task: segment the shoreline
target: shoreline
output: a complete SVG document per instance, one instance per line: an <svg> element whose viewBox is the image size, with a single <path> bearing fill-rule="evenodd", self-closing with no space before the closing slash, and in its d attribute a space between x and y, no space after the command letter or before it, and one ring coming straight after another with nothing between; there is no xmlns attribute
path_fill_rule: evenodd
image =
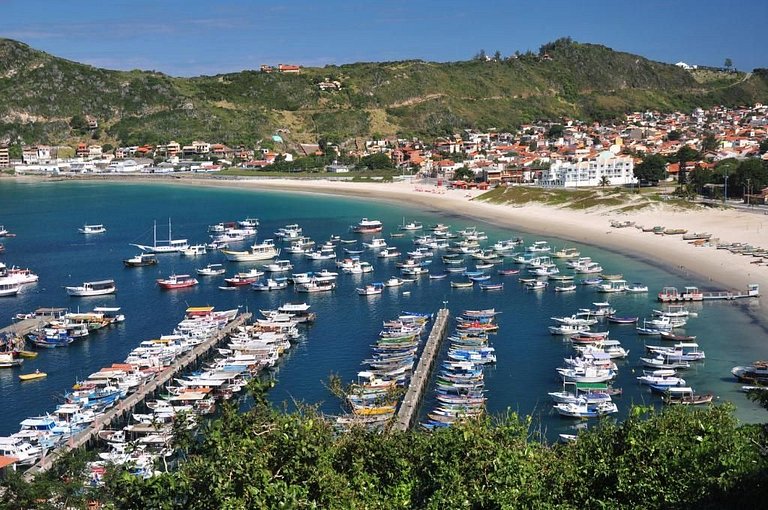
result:
<svg viewBox="0 0 768 510"><path fill-rule="evenodd" d="M656 235L633 227L611 228L610 220L634 221L636 225L662 225L672 228L682 228L692 232L708 232L721 242L741 242L757 246L768 243L768 229L768 216L730 209L715 209L678 211L662 205L654 208L619 214L600 209L578 210L537 204L521 206L493 204L472 200L482 193L476 190L450 190L412 182L382 183L365 183L322 179L306 180L279 178L203 178L188 176L176 178L139 177L128 179L98 177L100 181L119 182L146 182L203 187L218 187L265 191L320 194L355 197L410 205L421 209L460 217L534 235L548 236L595 246L659 266L708 290L726 290L745 291L748 284L757 283L765 293L768 289L768 266L751 263L759 259L736 254L710 246L695 246L675 235ZM22 182L47 182L34 177L21 177ZM97 180L77 178L61 180ZM649 289L653 294L662 289ZM760 306L768 311L767 303Z"/></svg>

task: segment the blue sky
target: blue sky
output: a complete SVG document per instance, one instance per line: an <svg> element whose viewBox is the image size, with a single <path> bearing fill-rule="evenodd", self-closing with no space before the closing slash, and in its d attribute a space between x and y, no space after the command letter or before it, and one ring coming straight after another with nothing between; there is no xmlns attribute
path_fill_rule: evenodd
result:
<svg viewBox="0 0 768 510"><path fill-rule="evenodd" d="M356 62L414 59L452 61L469 59L481 49L489 53L499 50L504 55L538 49L541 44L567 35L580 42L596 43L663 62L721 66L728 57L740 71L768 66L768 0L589 0L491 1L479 2L446 0L436 1L295 0L290 2L251 0L90 0L0 0L0 37L11 38L60 57L105 68L154 70L177 76L209 75L257 68L262 64L293 63L310 66Z"/></svg>

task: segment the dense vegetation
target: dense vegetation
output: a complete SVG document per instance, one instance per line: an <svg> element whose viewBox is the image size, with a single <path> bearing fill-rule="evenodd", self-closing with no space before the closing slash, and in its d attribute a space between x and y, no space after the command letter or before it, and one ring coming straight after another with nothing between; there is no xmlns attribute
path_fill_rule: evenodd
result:
<svg viewBox="0 0 768 510"><path fill-rule="evenodd" d="M98 499L108 508L127 509L362 508L570 508L719 509L753 507L768 496L768 459L765 454L767 436L762 426L738 426L730 404L694 410L682 407L666 409L662 414L638 406L622 425L608 420L580 435L578 441L565 445L549 445L540 441L531 422L511 414L432 433L420 432L382 434L360 430L338 435L332 425L309 408L289 415L270 408L259 389L254 389L256 404L249 412L241 413L226 405L222 417L210 424L199 442L183 435L177 441L186 458L178 470L144 480L123 471L111 472L102 491L84 490L75 456L29 485L12 476L4 482L6 492L0 507L14 509L67 505L76 508Z"/></svg>
<svg viewBox="0 0 768 510"><path fill-rule="evenodd" d="M127 145L176 141L187 143L195 139L250 146L280 130L287 144L318 141L319 137L339 141L375 135L417 135L429 137L454 133L463 128L506 130L537 119L555 119L564 115L585 119L610 119L632 110L655 109L667 111L719 104L734 105L768 101L768 75L764 73L695 73L597 45L576 43L566 38L543 46L538 54L526 53L513 58L440 63L417 61L355 64L304 69L297 75L249 71L213 76L177 78L151 71L118 72L96 68L47 55L15 41L0 38L0 142L58 143L78 140ZM341 90L321 91L317 85L327 79L341 82ZM82 129L86 114L100 122L97 130Z"/></svg>

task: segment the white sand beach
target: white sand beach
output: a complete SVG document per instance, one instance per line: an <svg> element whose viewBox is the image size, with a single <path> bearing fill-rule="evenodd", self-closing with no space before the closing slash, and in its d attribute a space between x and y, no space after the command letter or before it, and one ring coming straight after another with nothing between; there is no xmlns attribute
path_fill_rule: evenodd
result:
<svg viewBox="0 0 768 510"><path fill-rule="evenodd" d="M684 278L688 277L706 290L746 290L747 284L758 283L764 293L768 288L768 266L759 259L716 249L715 242L738 242L768 247L768 215L732 209L678 210L662 205L619 216L598 209L580 210L540 205L515 206L491 204L473 200L482 191L452 190L408 182L386 183L363 183L344 181L272 179L183 179L175 181L194 185L234 187L267 190L346 195L405 203L418 207L441 210L468 218L519 231L534 233L601 247L653 262ZM635 228L611 228L610 220L633 221L639 226L662 226L685 229L689 232L707 232L712 234L711 246L695 246L678 235L658 235Z"/></svg>

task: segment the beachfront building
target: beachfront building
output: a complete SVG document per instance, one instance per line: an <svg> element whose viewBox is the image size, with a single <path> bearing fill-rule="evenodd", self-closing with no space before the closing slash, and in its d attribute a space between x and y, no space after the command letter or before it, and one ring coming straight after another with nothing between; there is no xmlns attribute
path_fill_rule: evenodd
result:
<svg viewBox="0 0 768 510"><path fill-rule="evenodd" d="M576 162L571 162L560 160L554 160L548 169L543 170L538 183L543 186L558 187L577 187L600 186L603 181L603 177L606 177L610 186L621 186L638 182L634 176L634 163L632 157L618 156L609 151L604 151L595 158Z"/></svg>
<svg viewBox="0 0 768 510"><path fill-rule="evenodd" d="M0 146L0 168L6 168L10 167L10 154L8 146Z"/></svg>

